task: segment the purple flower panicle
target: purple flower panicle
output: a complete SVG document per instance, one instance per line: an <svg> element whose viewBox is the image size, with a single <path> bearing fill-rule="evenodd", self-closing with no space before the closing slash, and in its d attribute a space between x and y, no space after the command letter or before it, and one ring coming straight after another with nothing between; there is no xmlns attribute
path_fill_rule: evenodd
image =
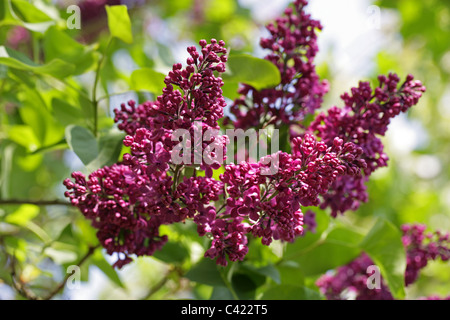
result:
<svg viewBox="0 0 450 320"><path fill-rule="evenodd" d="M334 217L348 210L356 210L361 202L367 201L367 195L365 183L370 175L377 169L387 165L388 157L384 152L384 147L379 137L384 135L392 118L407 110L418 102L426 88L420 82L414 79L412 75L408 75L405 81L399 86L400 80L396 74L390 74L386 76L378 76L379 85L373 90L368 82L360 82L358 87L351 89L351 94L345 93L341 97L345 104L344 108L332 107L325 113L320 113L310 125L308 130L314 133L328 145L331 145L336 137L346 142L353 142L363 150L362 160L363 158L368 166L364 170L364 175L356 177L352 176L343 176L336 180L328 194L324 196L322 208L330 207Z"/></svg>
<svg viewBox="0 0 450 320"><path fill-rule="evenodd" d="M283 16L276 19L275 23L271 23L265 26L271 37L261 39L260 46L270 52L265 58L276 66L280 72L281 78L281 83L274 88L258 90L247 84L243 84L239 91L242 96L234 102L230 112L237 118L234 122L235 127L245 129L255 127L260 127L269 122L277 125L286 124L284 125L297 124L303 120L305 115L312 113L321 106L324 94L328 91L328 83L320 80L315 69L314 59L318 51L317 40L317 31L322 29L320 22L311 18L304 10L308 2L304 0L297 0L293 2L293 6L286 9ZM251 98L251 105L246 101Z"/></svg>

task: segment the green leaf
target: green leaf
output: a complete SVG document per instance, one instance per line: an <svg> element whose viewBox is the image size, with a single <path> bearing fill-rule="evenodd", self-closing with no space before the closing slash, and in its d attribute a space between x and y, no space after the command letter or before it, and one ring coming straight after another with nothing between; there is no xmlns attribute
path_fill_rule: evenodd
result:
<svg viewBox="0 0 450 320"><path fill-rule="evenodd" d="M39 140L37 139L35 134L33 130L30 126L26 125L13 125L8 131L8 135L11 140L20 145L24 147L29 151L33 151L37 149L41 145Z"/></svg>
<svg viewBox="0 0 450 320"><path fill-rule="evenodd" d="M98 155L91 162L87 164L87 168L92 171L104 166L109 166L117 162L121 151L125 134L117 129L114 129L107 132L107 134L100 137L98 145Z"/></svg>
<svg viewBox="0 0 450 320"><path fill-rule="evenodd" d="M80 159L86 166L93 161L97 157L99 152L98 147L97 141L91 132L87 129L83 127L75 125L71 125L66 128L66 140L70 148Z"/></svg>
<svg viewBox="0 0 450 320"><path fill-rule="evenodd" d="M276 66L267 60L256 58L249 55L241 54L239 55L230 55L227 64L227 72L223 74L223 79L225 83L228 81L243 83L250 85L256 89L259 90L276 86L281 82L280 72Z"/></svg>
<svg viewBox="0 0 450 320"><path fill-rule="evenodd" d="M27 150L21 149L16 150L18 151L16 155L16 161L20 168L25 171L30 172L34 171L35 170L42 165L43 158L42 154L31 154L26 151Z"/></svg>
<svg viewBox="0 0 450 320"><path fill-rule="evenodd" d="M319 240L324 232L328 229L330 222L330 215L323 210L315 210L316 216L316 221L317 225L315 233L308 232L302 237L297 238L294 243L289 243L286 248L286 251L283 257L283 260L289 260L291 256L294 256L312 246ZM306 208L301 208L305 213L308 209Z"/></svg>
<svg viewBox="0 0 450 320"><path fill-rule="evenodd" d="M235 12L236 8L236 2L233 0L211 0L204 3L205 16L209 18L207 20L220 22L221 21L229 21L232 16Z"/></svg>
<svg viewBox="0 0 450 320"><path fill-rule="evenodd" d="M251 261L252 264L257 267L261 267L268 263L273 263L278 262L279 258L273 251L271 247L262 244L260 239L252 238L249 239L248 248L249 248L248 253L246 256L246 260Z"/></svg>
<svg viewBox="0 0 450 320"><path fill-rule="evenodd" d="M257 268L252 265L248 264L249 265L245 265L245 269L246 269L256 274L262 275L262 276L270 278L274 281L279 284L281 281L280 273L279 272L275 266L271 264L261 267Z"/></svg>
<svg viewBox="0 0 450 320"><path fill-rule="evenodd" d="M195 265L188 271L185 277L195 282L212 286L225 286L220 273L217 268L218 268L214 261L206 258L203 258Z"/></svg>
<svg viewBox="0 0 450 320"><path fill-rule="evenodd" d="M0 1L0 21L2 21L9 20L13 18L11 13L10 10L10 1L6 0L8 1Z"/></svg>
<svg viewBox="0 0 450 320"><path fill-rule="evenodd" d="M41 33L44 33L50 26L55 24L47 14L38 9L32 4L23 0L6 0L0 1L0 27L5 26L22 26L29 30Z"/></svg>
<svg viewBox="0 0 450 320"><path fill-rule="evenodd" d="M55 24L55 22L53 21L47 21L49 22L33 23L26 23L24 22L19 25L21 25L27 29L31 31L32 31L44 34L48 28Z"/></svg>
<svg viewBox="0 0 450 320"><path fill-rule="evenodd" d="M185 259L189 257L189 252L187 248L179 242L170 242L166 243L162 249L157 251L152 256L162 261L169 263L180 263L184 261Z"/></svg>
<svg viewBox="0 0 450 320"><path fill-rule="evenodd" d="M127 7L124 5L109 6L107 5L105 6L106 10L108 19L108 25L110 32L112 36L118 38L127 43L133 43L133 38L130 19L128 14Z"/></svg>
<svg viewBox="0 0 450 320"><path fill-rule="evenodd" d="M40 10L34 5L24 0L11 0L12 6L14 11L24 22L33 23L37 23L51 21L51 18L46 14Z"/></svg>
<svg viewBox="0 0 450 320"><path fill-rule="evenodd" d="M57 98L53 98L51 103L52 107L53 116L57 119L60 124L67 126L73 124L81 124L85 121L82 110L78 106L74 106L61 99Z"/></svg>
<svg viewBox="0 0 450 320"><path fill-rule="evenodd" d="M280 132L279 134L280 144L280 151L283 151L287 153L291 153L290 134L290 126L288 125L284 125L279 128Z"/></svg>
<svg viewBox="0 0 450 320"><path fill-rule="evenodd" d="M240 97L240 94L237 92L239 88L239 82L233 81L229 79L227 79L222 87L223 95L228 98L232 100L236 99ZM226 80L226 75L225 78Z"/></svg>
<svg viewBox="0 0 450 320"><path fill-rule="evenodd" d="M57 238L57 241L69 244L76 245L77 243L77 241L74 236L72 229L73 226L72 223L68 223L63 229Z"/></svg>
<svg viewBox="0 0 450 320"><path fill-rule="evenodd" d="M8 74L9 76L10 74L10 78L19 83L26 85L27 87L32 89L36 87L36 82L30 76L28 71L10 68Z"/></svg>
<svg viewBox="0 0 450 320"><path fill-rule="evenodd" d="M46 61L51 61L55 59L62 59L66 62L75 65L74 75L81 74L93 67L96 62L94 52L76 41L66 33L53 26L48 29L44 36L43 47Z"/></svg>
<svg viewBox="0 0 450 320"><path fill-rule="evenodd" d="M64 127L59 124L52 116L50 112L43 93L35 89L29 89L27 88L20 93L23 106L19 109L22 120L32 128L42 147L46 147L54 145L56 143L60 142L64 135Z"/></svg>
<svg viewBox="0 0 450 320"><path fill-rule="evenodd" d="M14 156L17 146L11 144L5 145L7 144L2 144L0 150L2 150L4 154L1 154L0 169L0 196L3 198L7 198L10 196L11 184L11 177L13 176L14 160Z"/></svg>
<svg viewBox="0 0 450 320"><path fill-rule="evenodd" d="M157 64L170 66L172 65L175 58L174 58L170 48L168 48L170 47L159 42L155 42L158 52L158 57L156 58Z"/></svg>
<svg viewBox="0 0 450 320"><path fill-rule="evenodd" d="M6 250L10 255L14 255L16 259L22 262L24 262L27 258L27 250L28 244L26 240L20 238L14 237L6 237L5 239L4 237L4 242L6 249Z"/></svg>
<svg viewBox="0 0 450 320"><path fill-rule="evenodd" d="M303 285L305 281L303 273L302 273L298 263L294 261L284 261L278 265L277 268L279 271L280 276L282 285L283 284L298 285Z"/></svg>
<svg viewBox="0 0 450 320"><path fill-rule="evenodd" d="M234 275L239 274L244 274L249 277L256 287L259 287L263 285L267 282L267 277L274 276L276 277L275 273L265 269L265 267L259 268L258 268L253 265L249 263L244 263L246 264L239 264L235 266L235 264L232 265L233 269L237 269L235 268L238 267L238 271L232 270L229 271L228 276L232 278Z"/></svg>
<svg viewBox="0 0 450 320"><path fill-rule="evenodd" d="M82 243L87 244L91 246L95 246L99 244L99 241L96 234L98 230L94 228L88 220L83 217L80 217L80 218L76 220L73 230L72 230L77 237L78 239L82 240Z"/></svg>
<svg viewBox="0 0 450 320"><path fill-rule="evenodd" d="M221 286L215 286L213 290L211 295L210 300L233 300L234 298L232 294L228 288Z"/></svg>
<svg viewBox="0 0 450 320"><path fill-rule="evenodd" d="M138 91L148 91L153 93L157 95L161 94L163 89L165 86L164 81L165 75L154 70L149 68L142 68L132 72L130 80L132 89Z"/></svg>
<svg viewBox="0 0 450 320"><path fill-rule="evenodd" d="M277 285L270 288L264 293L261 299L264 300L322 300L323 298L320 293L309 288L303 286L299 286L286 284L280 284L282 285Z"/></svg>
<svg viewBox="0 0 450 320"><path fill-rule="evenodd" d="M48 244L51 243L52 239L47 233L47 232L38 225L32 222L33 221L28 221L28 222L25 226L25 227L36 235L44 244Z"/></svg>
<svg viewBox="0 0 450 320"><path fill-rule="evenodd" d="M231 286L232 284L233 289L239 298L239 299L248 300L253 300L255 297L255 295L257 287L256 285L249 275L242 273L235 273L232 277Z"/></svg>
<svg viewBox="0 0 450 320"><path fill-rule="evenodd" d="M264 275L270 278L277 283L281 283L281 277L279 272L275 266L273 265L268 265L257 269L256 272L262 275Z"/></svg>
<svg viewBox="0 0 450 320"><path fill-rule="evenodd" d="M339 227L332 230L325 239L317 242L313 246L309 247L302 251L292 252L288 256L287 253L285 259L296 261L299 265L301 270L305 276L311 276L321 274L329 270L348 263L359 255L361 251L358 245L364 236L348 228ZM302 241L300 237L297 241Z"/></svg>
<svg viewBox="0 0 450 320"><path fill-rule="evenodd" d="M362 250L366 252L380 269L382 275L389 287L394 298L401 299L405 298L404 280L406 265L406 253L401 238L401 233L393 224L388 221L380 218L375 225L361 242L360 246Z"/></svg>
<svg viewBox="0 0 450 320"><path fill-rule="evenodd" d="M40 146L44 145L45 141L47 125L46 124L45 114L48 110L42 110L46 108L45 107L33 105L26 103L19 109L21 117L25 123L29 125L33 131L35 136L39 142Z"/></svg>
<svg viewBox="0 0 450 320"><path fill-rule="evenodd" d="M40 210L38 206L29 204L22 204L17 210L12 213L8 214L5 219L5 222L21 226L25 226L30 221L38 215Z"/></svg>
<svg viewBox="0 0 450 320"><path fill-rule="evenodd" d="M213 174L212 178L218 181L220 180L220 175L224 173L225 171L225 167L223 166L219 167L218 169L214 170L213 169Z"/></svg>
<svg viewBox="0 0 450 320"><path fill-rule="evenodd" d="M94 111L93 104L91 100L82 94L78 94L77 99L77 105L82 109L84 116L86 122L90 122L93 123Z"/></svg>
<svg viewBox="0 0 450 320"><path fill-rule="evenodd" d="M57 78L62 79L74 73L75 67L74 65L63 61L59 59L55 59L44 65L39 65L28 59L21 54L9 48L3 47L5 46L0 46L0 64L2 64L15 69L31 71L37 74L41 74L43 75L47 74Z"/></svg>

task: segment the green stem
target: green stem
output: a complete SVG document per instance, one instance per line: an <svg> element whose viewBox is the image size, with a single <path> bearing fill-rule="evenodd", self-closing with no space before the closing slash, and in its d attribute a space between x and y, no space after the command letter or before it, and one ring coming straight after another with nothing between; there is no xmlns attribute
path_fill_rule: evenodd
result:
<svg viewBox="0 0 450 320"><path fill-rule="evenodd" d="M174 172L174 176L173 180L172 191L175 192L176 188L177 188L180 174L180 172L183 168L183 165L176 165Z"/></svg>
<svg viewBox="0 0 450 320"><path fill-rule="evenodd" d="M225 203L217 210L217 214L221 213L219 212L221 211L226 207L226 203Z"/></svg>
<svg viewBox="0 0 450 320"><path fill-rule="evenodd" d="M12 267L11 277L12 283L12 287L23 297L28 300L42 300L38 296L33 293L21 280L19 276L17 279L16 268L16 259L15 252L14 250L12 257L11 255Z"/></svg>
<svg viewBox="0 0 450 320"><path fill-rule="evenodd" d="M100 72L108 51L113 41L113 40L112 36L109 40L104 52L97 66L95 78L93 87L92 96L92 102L94 110L94 126L93 133L97 138L98 132L98 105L100 100L97 99L97 88L100 78Z"/></svg>
<svg viewBox="0 0 450 320"><path fill-rule="evenodd" d="M48 150L61 145L67 145L67 142L65 138L63 138L63 139L55 143L48 146L45 146L38 149L30 153L32 155L37 154L44 151Z"/></svg>
<svg viewBox="0 0 450 320"><path fill-rule="evenodd" d="M43 299L46 300L50 300L62 290L71 276L73 276L69 273L68 273L60 284L51 292ZM93 246L89 247L88 251L81 259L76 265L76 266L81 267L92 254L94 254L95 250L101 246L99 245L95 246Z"/></svg>

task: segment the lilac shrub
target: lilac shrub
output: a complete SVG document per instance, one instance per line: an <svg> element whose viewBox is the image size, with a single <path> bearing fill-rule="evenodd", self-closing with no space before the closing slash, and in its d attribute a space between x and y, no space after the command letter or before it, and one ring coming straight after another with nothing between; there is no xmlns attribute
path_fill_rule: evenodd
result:
<svg viewBox="0 0 450 320"><path fill-rule="evenodd" d="M224 41L199 41L200 51L194 46L189 47L185 68L181 63L174 64L164 81L165 87L155 101L148 101L141 104L131 101L115 110L115 123L127 134L123 144L131 149L119 163L95 171L87 177L77 171L64 181L67 190L66 195L98 231L97 236L108 253L121 253L120 258L114 265L119 268L131 261L131 256L151 255L168 241L167 236L159 234L159 226L192 220L196 224L199 236L206 236L212 241L204 256L217 260L217 264L225 266L231 261L243 261L248 251L248 236L259 238L264 245L270 245L273 240L292 242L304 232L304 226L311 231L315 230L314 216L309 212L303 214L302 207L313 206L331 207L333 214L358 207L355 203L366 199L364 183L375 169L386 164L387 158L377 135L383 135L391 118L418 102L425 87L410 77L398 88L399 79L396 75L380 76L380 86L373 92L366 82L352 89L352 95L344 95L345 108L332 107L327 115L323 113L307 128L302 122L307 114L312 114L322 105L322 98L327 90L327 82L320 80L315 70L314 59L318 49L316 32L322 26L303 11L308 1L296 0L275 23L266 26L272 37L261 40L261 46L271 51L265 58L279 68L282 82L276 87L258 91L244 83L239 90L243 97L234 101L231 111L238 119L233 123L235 128L255 128L287 126L301 128L301 133L290 136L291 152L277 151L256 161L224 164L228 137L218 133L226 104L222 91L223 81L220 75L226 70L227 54ZM215 132L208 141L189 139L185 143L186 148L178 149L180 129L189 137ZM272 159L277 159L275 172L267 173ZM204 175L197 176L199 170L204 171ZM208 150L213 143L214 151Z"/></svg>

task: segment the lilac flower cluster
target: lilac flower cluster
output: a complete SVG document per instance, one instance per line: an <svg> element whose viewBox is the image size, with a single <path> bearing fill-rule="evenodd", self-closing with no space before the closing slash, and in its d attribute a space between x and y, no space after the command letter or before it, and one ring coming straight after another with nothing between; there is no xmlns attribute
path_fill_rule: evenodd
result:
<svg viewBox="0 0 450 320"><path fill-rule="evenodd" d="M305 235L306 231L313 233L316 233L317 224L316 219L316 214L314 211L310 210L309 210L304 213L303 221L304 223L304 233Z"/></svg>
<svg viewBox="0 0 450 320"><path fill-rule="evenodd" d="M155 102L148 102L138 106L132 101L115 111L119 128L130 134L123 140L132 152L124 155L122 163L101 169L91 174L87 179L80 173L73 173L74 182L67 178L65 184L69 191L65 193L98 230L98 237L108 253L120 252L125 254L125 258L117 262L116 266L120 267L130 261L129 255L150 255L164 244L167 238L158 234L158 227L162 224L171 224L190 218L196 223L199 236L208 235L213 241L204 256L217 259L217 264L226 265L230 261L243 260L248 251L246 234L250 233L257 237L261 237L264 244L269 244L274 240L293 241L302 231L302 218L301 205L319 205L319 197L340 174L360 174L366 163L359 159L363 151L352 143L345 143L338 137L330 148L311 134L295 140L292 154L279 153L279 169L277 174L269 176L263 174L269 162L265 159L253 164L245 162L238 165L227 165L219 182L212 178L212 169L205 164L200 167L206 171L206 177L184 177L183 181L179 182L180 172L188 163L174 165L171 161L171 153L176 142L171 139L176 129L186 129L191 135L195 133L194 121L202 121L204 129L218 128L217 120L223 116L224 101L221 90L222 80L214 76L213 71L223 72L226 59L224 44L213 39L210 44L200 40L202 55L193 47L188 48L191 57L187 59L187 67L183 70L181 64L175 64L165 81L166 87ZM224 211L219 210L211 203L218 201L222 194L225 201ZM133 238L137 234L142 237L133 242L128 240ZM225 146L226 138L217 136L221 140Z"/></svg>
<svg viewBox="0 0 450 320"><path fill-rule="evenodd" d="M266 27L270 34L270 38L261 38L260 46L271 51L265 58L279 68L281 76L281 83L274 88L258 90L249 85L245 84L240 88L239 93L243 96L234 102L231 111L235 116L234 126L238 128L248 128L261 127L270 123L277 125L286 124L293 124L297 125L303 120L305 115L312 113L321 106L324 94L328 91L328 83L320 80L315 70L314 59L318 51L317 40L317 31L322 29L320 22L312 19L310 15L305 13L304 9L309 1L303 0L295 0L292 7L286 9L283 16L276 19L275 23L270 23ZM251 98L251 105L246 101Z"/></svg>
<svg viewBox="0 0 450 320"><path fill-rule="evenodd" d="M142 193L142 189L152 184L147 175L137 175L127 166L120 164L116 164L110 167L105 167L94 172L87 179L80 171L72 174L73 182L69 179L64 180L64 184L68 190L65 195L70 198L72 205L76 206L87 219L91 220L94 228L98 229L97 235L102 245L110 255L116 252L121 252L125 254L124 258L117 261L114 266L121 267L131 261L128 254L145 255L152 255L156 249L160 249L167 240L167 236L160 236L158 230L166 217L154 214L156 208L141 200L146 197L146 193ZM169 183L166 176L165 182Z"/></svg>
<svg viewBox="0 0 450 320"><path fill-rule="evenodd" d="M367 254L363 254L345 266L339 267L333 275L326 274L317 280L316 284L328 300L344 300L347 294L353 294L357 300L392 300L394 299L387 286L382 279L380 288L369 289L367 285L367 281L370 275L367 272L367 268L375 263L372 260ZM425 233L426 225L402 225L403 236L402 240L406 251L407 263L405 274L405 286L410 285L416 281L419 275L420 270L424 268L430 260L435 260L439 258L443 261L448 261L450 257L450 234L443 234L438 231L433 233ZM434 296L428 298L435 299L440 299Z"/></svg>
<svg viewBox="0 0 450 320"><path fill-rule="evenodd" d="M403 225L402 227L403 235L402 240L407 252L407 265L405 275L405 286L415 282L419 276L420 270L427 266L429 260L435 260L439 258L443 261L448 261L450 258L450 234L443 234L438 231L434 233L425 233L426 225Z"/></svg>
<svg viewBox="0 0 450 320"><path fill-rule="evenodd" d="M209 44L204 40L200 40L201 51L194 46L188 47L189 56L184 67L179 63L175 64L164 81L165 87L156 100L140 104L130 101L115 110L115 121L120 129L128 133L123 144L131 149L120 163L100 169L86 177L77 171L64 183L68 190L66 196L98 230L97 236L108 253L122 253L115 266L120 267L131 261L130 255L151 255L167 241L167 237L159 234L159 226L193 219L199 235L209 237L212 243L204 255L225 266L230 261L243 260L248 251L248 234L260 239L267 246L274 240L293 242L302 233L304 223L312 233L316 227L313 215L308 211L304 217L301 206L331 206L333 214L354 206L355 199L360 200L365 180L372 171L385 164L386 157L382 152L382 146L375 134L383 135L390 118L414 105L424 90L420 83L410 78L397 90L398 79L394 76L380 77L381 84L373 94L366 82L352 90L352 95L343 95L346 105L345 109L332 108L327 116L323 114L302 134L291 138L291 154L280 151L262 158L257 163L245 162L226 165L219 180L213 178L213 171L221 167L225 159L228 137L219 134L219 119L223 117L226 104L222 91L223 81L219 75L224 72L227 55L224 42L213 39ZM299 124L306 113L311 113L319 107L327 84L319 81L313 63L317 48L315 31L321 28L319 23L303 12L307 1L295 0L294 10L288 9L275 25L267 26L273 38L261 40L261 45L273 51L266 58L274 63L281 71L282 81L278 88L259 91L244 85L242 93L251 95L255 106L243 113L236 108L244 102L238 100L232 110L239 120L234 125L239 128L261 125L261 115L271 118L262 125ZM178 149L180 142L177 134L181 131L192 140L184 141L186 148ZM203 137L212 132L209 141L195 139L196 135ZM205 152L213 143L215 149L205 157ZM269 175L271 167L275 162L276 172ZM204 176L196 176L197 170L204 170ZM179 156L180 161L173 161L173 156ZM200 149L200 162L196 161Z"/></svg>
<svg viewBox="0 0 450 320"><path fill-rule="evenodd" d="M317 281L316 284L328 300L345 300L349 295L354 295L356 300L394 300L387 286L384 282L381 282L381 288L377 288L369 289L367 285L369 274L367 274L367 268L375 263L371 259L367 254L363 253L363 254L345 266L339 267L333 275L329 274L322 275Z"/></svg>
<svg viewBox="0 0 450 320"><path fill-rule="evenodd" d="M266 25L271 37L261 39L261 47L273 51L265 58L277 66L281 74L281 84L272 89L256 90L249 85L244 84L239 91L242 95L231 107L231 112L236 118L233 124L239 128L262 127L272 124L278 126L282 124L291 127L291 140L299 134L295 126L304 131L302 121L307 113L314 113L321 105L323 96L329 89L326 81L320 81L315 70L314 59L318 51L316 31L322 28L320 23L305 13L306 0L299 0L293 2L293 8L287 8L283 17L276 19L276 23ZM353 142L362 148L367 166L362 176L342 176L335 181L327 194L323 195L322 208L330 207L333 218L348 210L356 210L361 203L368 200L365 184L373 170L387 165L388 156L383 152L383 145L379 137L384 135L391 119L417 103L425 89L419 81L415 81L410 74L404 83L399 86L400 79L394 74L379 77L379 86L372 91L369 82L361 82L357 88L352 88L351 94L341 95L346 107L341 108L333 107L328 110L328 114L321 113L306 130L315 134L329 145L333 143L334 138L338 137L347 142Z"/></svg>
<svg viewBox="0 0 450 320"><path fill-rule="evenodd" d="M264 170L267 166L268 161L263 158L259 163L251 163L243 162L237 165L233 164L227 165L224 172L220 177L227 195L224 211L215 212L214 208L210 207L193 218L198 225L198 231L201 236L210 231L213 239L211 248L204 255L211 258L217 257L217 264L227 265L226 255L231 261L242 260L248 251L246 234L249 233L258 238L262 238L262 243L268 245L274 240L292 241L303 232L303 216L300 205L317 205L319 201L319 195L325 192L334 179L341 174L359 174L366 163L358 158L362 151L352 143L344 144L340 139L336 139L334 146L329 148L323 143L317 141L311 134L296 140L293 154L279 152L278 172L274 175L264 175Z"/></svg>
<svg viewBox="0 0 450 320"><path fill-rule="evenodd" d="M222 92L223 82L221 78L214 75L215 71L221 73L225 71L226 51L224 42L212 39L210 45L204 40L199 41L202 48L201 55L194 46L187 48L190 56L187 60L187 67L183 69L181 63L175 64L164 81L166 85L161 96L154 102L147 102L136 107L135 101L128 102L128 106L122 104L120 109L115 110L115 118L119 128L129 134L124 143L132 148L132 157L126 160L137 164L143 160L142 154L147 154L147 163L167 163L173 148L180 141L174 141L174 130L186 129L189 137L202 136L208 131L220 129L217 121L223 117L223 109L226 105ZM188 141L192 151L190 157L181 165L195 163L197 145L202 143L201 150L206 149L211 143L215 143L215 147L222 150L221 154L226 155L227 136L212 135L209 141ZM226 157L219 159L203 159L200 168L207 171L207 175L211 177L213 169L217 169ZM199 122L203 125L200 129L195 124ZM154 148L158 147L158 151Z"/></svg>
<svg viewBox="0 0 450 320"><path fill-rule="evenodd" d="M174 165L171 161L171 151L177 142L172 140L174 130L182 128L193 133L195 120L203 123L202 131L208 128L218 128L217 120L223 116L224 99L220 88L223 84L221 78L214 76L213 71L224 72L226 57L225 42L212 39L210 45L204 40L200 41L201 53L194 47L187 48L190 56L187 60L187 67L183 70L181 64L175 64L165 81L166 86L156 102L148 102L138 106L132 101L115 111L119 128L129 134L124 141L124 145L130 147L131 153L123 155L123 162L115 165L97 170L87 178L79 172L73 173L72 178L76 180L65 179L64 183L68 190L66 195L92 223L98 230L97 236L108 253L119 252L123 253L125 257L114 264L119 267L131 261L130 255L150 255L167 241L167 236L159 236L158 229L161 224L169 224L182 221L187 218L194 218L204 235L206 231L214 233L214 223L211 230L205 225L215 217L215 209L209 202L217 200L223 189L221 182L211 179L212 169L215 165L202 164L201 168L206 170L208 177L191 177L179 182L180 172L185 164ZM224 148L227 139L221 136L212 137L221 142Z"/></svg>
<svg viewBox="0 0 450 320"><path fill-rule="evenodd" d="M262 239L262 243L268 245L274 240L292 241L302 233L303 216L300 206L317 206L320 202L319 198L340 175L359 175L366 166L365 161L360 159L363 150L351 142L346 143L337 137L330 147L309 134L293 139L292 154L281 152L263 158L257 163L228 164L219 181L212 179L212 170L216 167L202 164L201 168L207 172L205 177L186 177L180 182L180 173L189 163L175 164L170 160L176 142L171 139L175 130L182 128L195 135L195 121L202 121L204 129L218 128L217 120L223 116L224 101L221 90L222 80L214 76L213 71L224 72L225 52L223 41L218 42L213 39L210 44L200 40L202 55L193 47L188 48L191 57L187 59L188 66L183 70L181 64L175 64L165 81L166 87L155 102L148 102L138 106L132 101L115 111L119 128L130 134L124 139L124 145L130 147L131 152L124 155L122 163L98 170L86 178L79 173L74 173L75 183L68 179L64 183L69 190L66 195L99 230L98 235L102 244L111 252L122 252L126 257L115 264L120 267L130 261L129 254L151 254L168 239L158 235L158 227L162 224L171 224L190 218L196 223L199 236L207 235L212 239L211 248L206 251L205 256L217 259L217 264L226 265L228 259L232 261L243 260L248 250L246 233ZM270 157L278 157L276 174L267 175L263 172L269 167ZM218 201L221 195L225 203L219 211L212 203ZM143 238L131 244L128 239L137 232ZM110 187L110 183L124 185L124 189ZM220 136L215 136L225 145L227 139ZM99 213L98 207L106 209Z"/></svg>
<svg viewBox="0 0 450 320"><path fill-rule="evenodd" d="M383 151L384 147L379 137L384 135L392 118L407 110L417 103L425 89L421 82L414 80L413 75L408 75L405 81L399 86L400 79L396 74L382 75L378 77L379 85L373 90L368 82L360 82L358 87L352 88L351 94L345 93L341 97L345 104L343 108L333 107L329 109L327 113L320 113L309 126L308 131L313 132L324 141L327 145L331 145L336 136L347 142L353 142L363 149L363 158L367 164L363 176L343 176L336 180L328 193L324 197L321 208L330 207L334 217L350 209L355 211L361 202L367 201L367 196L365 184L371 174L378 168L386 166L388 158Z"/></svg>

